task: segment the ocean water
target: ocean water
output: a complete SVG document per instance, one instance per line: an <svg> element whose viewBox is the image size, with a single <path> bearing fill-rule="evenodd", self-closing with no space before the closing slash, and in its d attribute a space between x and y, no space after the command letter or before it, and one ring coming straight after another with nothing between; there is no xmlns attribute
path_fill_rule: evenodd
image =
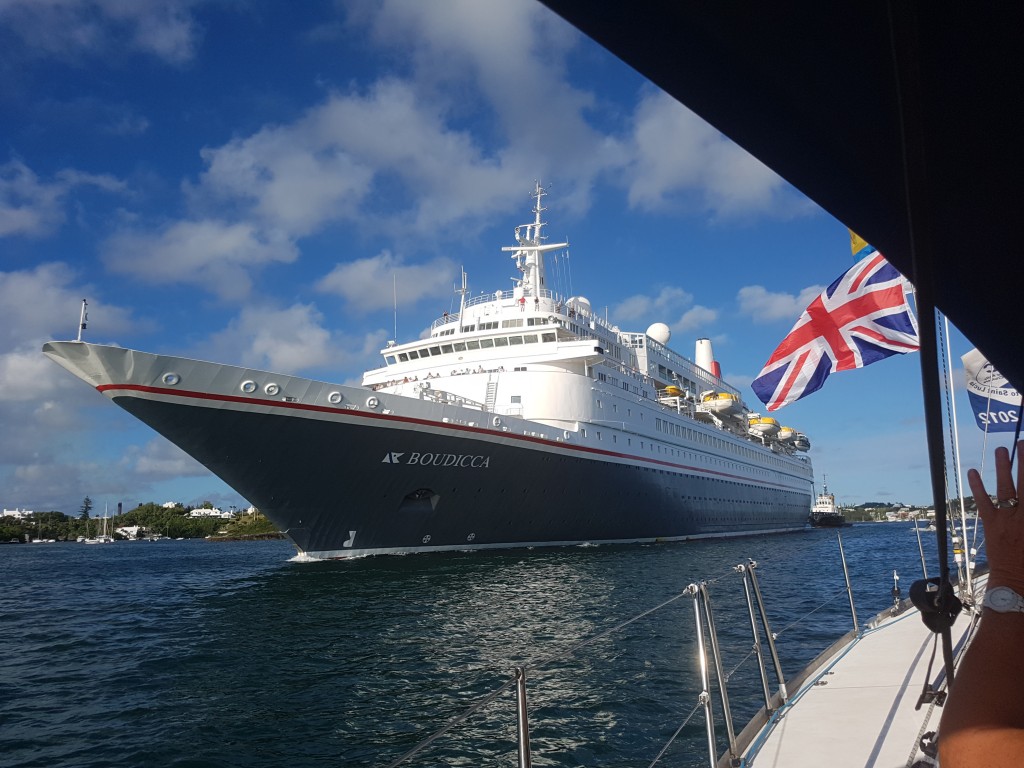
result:
<svg viewBox="0 0 1024 768"><path fill-rule="evenodd" d="M403 765L516 766L516 707L510 682L513 665L526 665L532 760L536 766L649 766L696 704L699 690L692 600L683 597L623 627L625 622L683 593L689 583L707 580L723 650L737 731L759 707L760 691L741 581L730 568L753 557L787 677L852 626L834 531L810 530L792 534L651 546L589 547L373 558L347 562L294 563L288 542L159 541L90 546L70 543L0 546L0 765L18 767L219 766L385 766L496 691L494 699ZM906 524L868 524L841 530L861 624L891 603L892 570L901 573L904 596L922 571L916 537ZM658 765L707 765L703 716L695 715ZM924 541L930 575L935 575L933 538Z"/></svg>

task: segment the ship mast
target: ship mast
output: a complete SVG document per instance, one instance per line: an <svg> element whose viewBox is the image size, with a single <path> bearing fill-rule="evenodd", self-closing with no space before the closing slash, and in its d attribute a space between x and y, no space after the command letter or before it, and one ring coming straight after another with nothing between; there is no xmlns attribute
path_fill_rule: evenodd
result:
<svg viewBox="0 0 1024 768"><path fill-rule="evenodd" d="M544 244L542 230L545 224L541 219L541 213L545 210L542 206L542 197L547 194L537 182L533 195L536 199L534 210L535 218L532 223L520 225L515 228L515 237L518 245L502 247L503 252L513 252L511 257L522 274L519 282L523 289L523 295L539 298L544 294L546 283L544 260L544 253L568 247L568 242L549 244Z"/></svg>
<svg viewBox="0 0 1024 768"><path fill-rule="evenodd" d="M88 305L86 299L83 299L81 305L80 320L77 338L79 342L82 340L82 332L86 329L88 320L87 309Z"/></svg>

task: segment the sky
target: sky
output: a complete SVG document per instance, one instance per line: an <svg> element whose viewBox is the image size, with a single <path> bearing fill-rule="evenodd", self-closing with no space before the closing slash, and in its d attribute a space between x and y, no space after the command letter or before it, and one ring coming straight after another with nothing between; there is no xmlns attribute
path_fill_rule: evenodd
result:
<svg viewBox="0 0 1024 768"><path fill-rule="evenodd" d="M565 294L585 296L623 330L639 331L658 321L671 326L673 348L692 357L696 338L711 338L725 377L756 407L749 383L810 300L852 264L847 229L779 176L533 0L396 0L287 3L267 0L0 0L0 425L0 506L76 513L87 495L97 509L150 501L243 506L248 503L192 459L39 353L44 341L76 337L81 299L90 301L86 340L357 385L389 339L411 340L426 334L431 321L457 305L453 289L464 266L472 295L510 288L514 271L505 247L516 225L532 220L530 194L537 179L547 188L548 235L571 243L557 277ZM831 376L824 389L774 415L810 437L816 475L845 505L874 500L930 504L918 354ZM967 413L959 357L972 346L952 330L952 364L964 467L981 462L983 436Z"/></svg>

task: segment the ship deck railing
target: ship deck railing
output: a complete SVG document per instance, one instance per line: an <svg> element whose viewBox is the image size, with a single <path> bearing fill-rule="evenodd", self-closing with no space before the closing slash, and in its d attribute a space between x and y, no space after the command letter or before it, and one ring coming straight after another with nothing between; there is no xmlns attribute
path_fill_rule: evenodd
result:
<svg viewBox="0 0 1024 768"><path fill-rule="evenodd" d="M621 333L603 318L595 313L592 309L580 304L568 304L570 300L548 289L542 289L535 294L522 297L526 299L525 309L536 313L534 300L543 302L542 315L553 315L562 320L581 320L601 327L615 337ZM463 309L490 303L499 303L517 300L514 289L483 294L467 299ZM446 313L432 322L430 327L431 331L446 325L460 322L461 313ZM511 310L511 305L503 305Z"/></svg>
<svg viewBox="0 0 1024 768"><path fill-rule="evenodd" d="M785 765L789 768L812 768L840 755L839 765L911 764L928 748L926 728L939 726L932 718L944 699L947 682L944 669L933 675L924 648L934 640L909 600L901 600L894 571L893 604L863 625L859 623L840 534L837 538L845 586L778 631L773 630L757 576L758 564L750 559L711 579L699 581L647 610L575 642L567 649L515 664L505 682L472 702L466 709L386 765L391 768L407 764L439 740L514 691L518 767L530 768L532 751L527 701L527 676L579 655L588 647L662 611L688 604L692 611L700 685L692 705L679 724L665 723L665 744L648 765L652 768L673 751L673 744L694 718L703 719L708 768L752 767L764 756L766 765ZM852 627L795 675L785 678L776 640L800 628L815 631L808 623L814 615L837 601L848 601ZM712 604L711 587L738 577L741 582L745 615L753 641L745 655L727 671ZM735 693L734 675L748 662L755 663L757 696L765 703L741 731L734 728L730 695ZM975 609L958 630L956 653L961 658L976 629L979 615ZM973 577L974 593L961 599L970 607L976 606L986 578L979 573ZM926 676L924 692L914 707L914 698L922 676ZM822 725L841 724L842 734ZM543 750L550 761L551 748Z"/></svg>

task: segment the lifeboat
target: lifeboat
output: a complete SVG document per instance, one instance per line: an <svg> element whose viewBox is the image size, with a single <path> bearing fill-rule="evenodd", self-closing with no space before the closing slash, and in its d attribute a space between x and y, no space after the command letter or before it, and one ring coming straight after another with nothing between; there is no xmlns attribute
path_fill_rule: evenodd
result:
<svg viewBox="0 0 1024 768"><path fill-rule="evenodd" d="M741 408L741 404L737 395L730 393L709 391L702 394L701 399L702 408L706 411L722 415L737 413Z"/></svg>
<svg viewBox="0 0 1024 768"><path fill-rule="evenodd" d="M773 437L779 430L779 425L776 419L767 417L754 416L748 419L748 428L749 432L760 437Z"/></svg>
<svg viewBox="0 0 1024 768"><path fill-rule="evenodd" d="M789 426L781 426L775 438L780 442L785 443L790 443L795 439L797 432Z"/></svg>
<svg viewBox="0 0 1024 768"><path fill-rule="evenodd" d="M673 385L665 386L664 394L671 397L678 397L682 395L682 390L677 386Z"/></svg>
<svg viewBox="0 0 1024 768"><path fill-rule="evenodd" d="M793 444L796 449L802 451L808 451L810 447L810 442L808 437L802 433L797 433L793 441Z"/></svg>

